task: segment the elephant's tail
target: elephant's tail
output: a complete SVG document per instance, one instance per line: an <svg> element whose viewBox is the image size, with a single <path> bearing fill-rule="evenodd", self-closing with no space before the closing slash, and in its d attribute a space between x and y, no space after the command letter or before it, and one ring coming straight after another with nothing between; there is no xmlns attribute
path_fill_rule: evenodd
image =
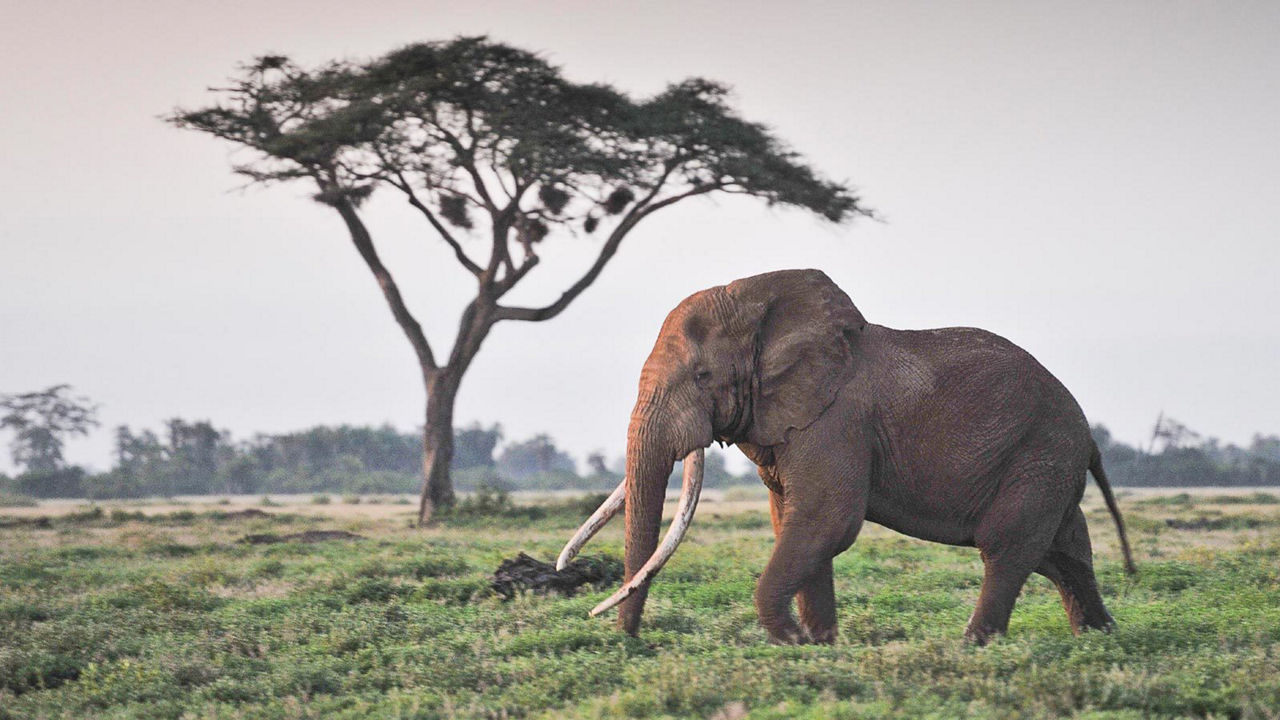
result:
<svg viewBox="0 0 1280 720"><path fill-rule="evenodd" d="M1135 575L1137 570L1132 558L1123 520L1102 464L1101 454L1095 444L1090 460L1089 469L1100 489L1107 507L1117 527L1120 544L1124 556L1125 572L1130 575Z"/></svg>

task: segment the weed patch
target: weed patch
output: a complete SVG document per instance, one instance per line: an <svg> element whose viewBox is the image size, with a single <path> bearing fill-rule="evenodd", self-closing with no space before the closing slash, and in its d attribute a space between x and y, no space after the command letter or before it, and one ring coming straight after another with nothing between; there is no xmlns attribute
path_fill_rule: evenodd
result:
<svg viewBox="0 0 1280 720"><path fill-rule="evenodd" d="M1274 521L1250 516L1225 516L1215 517L1202 516L1190 519L1170 518L1165 519L1165 526L1177 530L1209 531L1218 530L1250 530L1275 524Z"/></svg>
<svg viewBox="0 0 1280 720"><path fill-rule="evenodd" d="M285 543L315 543L338 540L360 540L364 537L342 530L310 530L302 532L282 535L272 533L252 534L240 538L237 542L250 545L267 545Z"/></svg>
<svg viewBox="0 0 1280 720"><path fill-rule="evenodd" d="M1204 497L1203 501L1208 504L1236 504L1259 505L1269 505L1280 504L1280 495L1260 491L1247 494L1235 495L1216 495Z"/></svg>

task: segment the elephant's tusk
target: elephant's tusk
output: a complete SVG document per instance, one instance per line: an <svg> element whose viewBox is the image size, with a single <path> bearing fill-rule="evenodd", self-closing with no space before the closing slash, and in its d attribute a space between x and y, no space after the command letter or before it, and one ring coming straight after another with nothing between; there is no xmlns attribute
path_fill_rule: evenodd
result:
<svg viewBox="0 0 1280 720"><path fill-rule="evenodd" d="M599 615L620 603L650 580L672 556L688 529L699 499L703 481L704 449L698 448L685 457L682 490L673 522L657 550L631 579L609 598L602 602L589 612L591 616Z"/></svg>
<svg viewBox="0 0 1280 720"><path fill-rule="evenodd" d="M612 493L590 517L582 525L564 547L559 556L556 563L556 570L563 570L589 540L613 518L624 506L626 491L626 480L624 479Z"/></svg>

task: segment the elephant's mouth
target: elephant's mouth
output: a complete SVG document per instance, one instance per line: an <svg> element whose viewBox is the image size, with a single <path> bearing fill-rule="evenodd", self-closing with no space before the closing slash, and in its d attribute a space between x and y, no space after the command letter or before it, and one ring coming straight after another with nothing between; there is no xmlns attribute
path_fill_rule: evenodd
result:
<svg viewBox="0 0 1280 720"><path fill-rule="evenodd" d="M743 376L735 364L733 371L733 380L734 396L732 400L732 410L723 422L718 422L712 433L717 441L726 444L734 444L744 439L751 424L754 405L754 391L759 379L751 375ZM719 406L713 407L712 418L720 418Z"/></svg>
<svg viewBox="0 0 1280 720"><path fill-rule="evenodd" d="M638 589L645 586L672 556L686 533L695 511L700 495L703 481L704 449L699 447L684 457L682 489L673 521L662 541L654 553L632 578L610 597L591 610L590 615L596 616L619 604ZM565 546L558 558L556 566L558 570L563 569L582 547L622 509L625 501L627 481L624 479L613 492L578 530Z"/></svg>

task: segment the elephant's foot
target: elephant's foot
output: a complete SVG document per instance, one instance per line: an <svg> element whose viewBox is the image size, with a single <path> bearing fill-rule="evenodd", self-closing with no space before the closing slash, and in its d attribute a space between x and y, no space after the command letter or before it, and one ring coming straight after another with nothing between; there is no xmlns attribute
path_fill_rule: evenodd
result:
<svg viewBox="0 0 1280 720"><path fill-rule="evenodd" d="M815 630L811 629L809 635L813 644L834 645L837 637L837 630L833 627L821 629Z"/></svg>
<svg viewBox="0 0 1280 720"><path fill-rule="evenodd" d="M1104 610L1102 617L1096 616L1091 617L1086 615L1079 623L1072 623L1074 634L1078 635L1086 631L1099 631L1105 633L1111 633L1116 627L1115 621Z"/></svg>
<svg viewBox="0 0 1280 720"><path fill-rule="evenodd" d="M772 632L769 633L769 640L770 644L779 645L800 645L809 644L808 636L797 630L795 631L788 631L776 634Z"/></svg>
<svg viewBox="0 0 1280 720"><path fill-rule="evenodd" d="M1063 590L1063 602L1073 634L1077 635L1090 630L1110 633L1115 627L1115 621L1102 605L1100 599L1095 603L1087 605L1068 591Z"/></svg>
<svg viewBox="0 0 1280 720"><path fill-rule="evenodd" d="M997 637L1004 634L1004 630L988 626L987 624L970 621L964 632L964 640L977 646L985 646L992 640Z"/></svg>
<svg viewBox="0 0 1280 720"><path fill-rule="evenodd" d="M765 629L769 636L769 643L777 645L795 645L814 644L835 645L838 630L834 627L819 629L804 629L793 621L789 625L785 624L776 625L772 627L765 625Z"/></svg>
<svg viewBox="0 0 1280 720"><path fill-rule="evenodd" d="M761 618L761 624L769 637L769 643L777 645L801 645L811 643L810 638L789 614L781 617Z"/></svg>

